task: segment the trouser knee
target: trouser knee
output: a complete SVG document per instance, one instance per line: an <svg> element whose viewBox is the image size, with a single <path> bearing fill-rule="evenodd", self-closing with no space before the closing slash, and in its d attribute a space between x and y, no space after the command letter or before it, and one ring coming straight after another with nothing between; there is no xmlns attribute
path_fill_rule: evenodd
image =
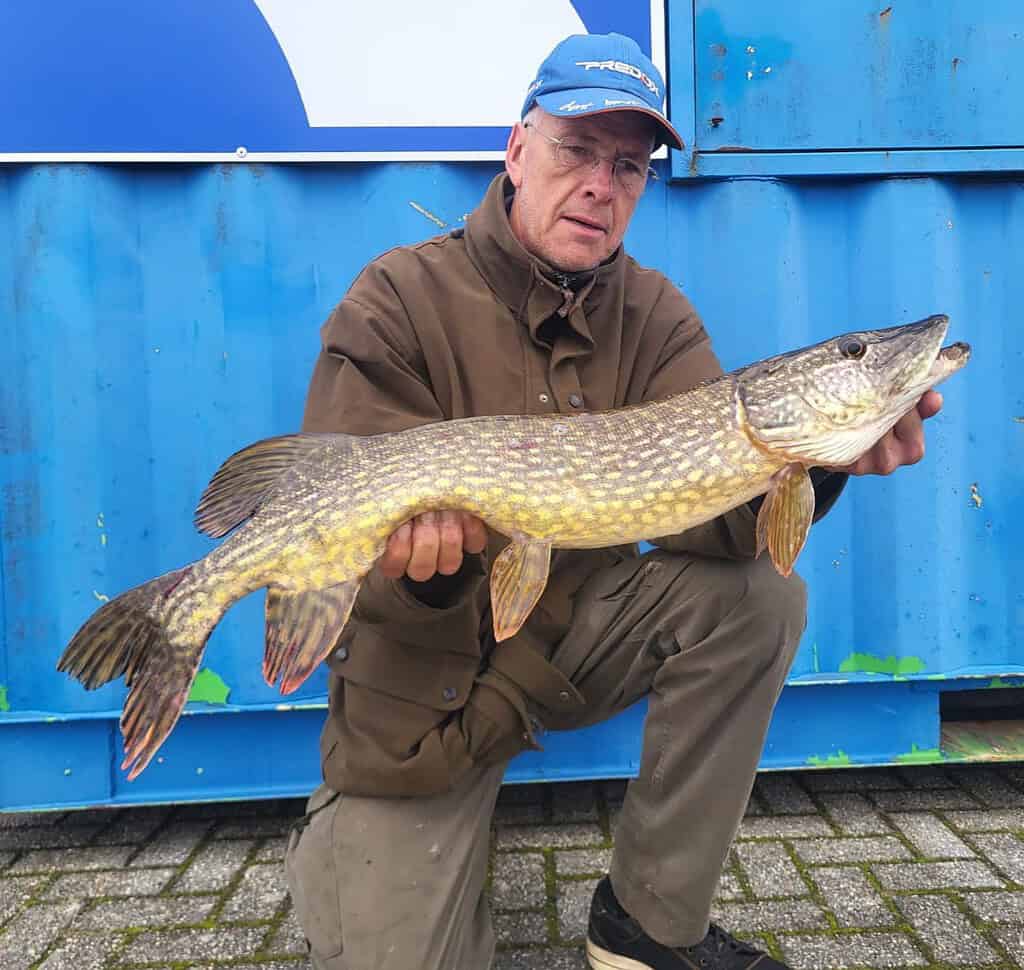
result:
<svg viewBox="0 0 1024 970"><path fill-rule="evenodd" d="M807 590L804 582L796 573L784 578L777 572L766 554L753 560L693 559L680 566L698 574L697 582L688 586L688 594L679 606L676 635L684 652L720 627L729 630L732 644L745 663L758 662L767 667L779 660L791 661L806 625L807 611ZM694 611L702 615L698 622L694 623Z"/></svg>
<svg viewBox="0 0 1024 970"><path fill-rule="evenodd" d="M758 634L749 638L747 650L756 651L756 661L760 661L766 668L782 663L788 671L806 625L807 611L807 588L802 578L794 573L787 577L780 575L766 554L755 560L743 562L740 567L742 591L737 608L738 612L749 619L750 629Z"/></svg>
<svg viewBox="0 0 1024 970"><path fill-rule="evenodd" d="M766 554L756 560L745 562L743 572L745 582L741 608L758 617L778 631L781 638L797 641L806 626L807 610L807 587L803 579L795 572L786 578L778 573Z"/></svg>

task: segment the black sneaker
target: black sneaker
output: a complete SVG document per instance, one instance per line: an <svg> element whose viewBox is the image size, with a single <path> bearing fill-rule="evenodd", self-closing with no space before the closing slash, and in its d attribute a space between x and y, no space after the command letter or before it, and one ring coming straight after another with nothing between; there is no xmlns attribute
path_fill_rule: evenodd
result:
<svg viewBox="0 0 1024 970"><path fill-rule="evenodd" d="M752 970L790 970L786 966L759 950L734 938L719 926L712 924L705 938L693 946L672 948L657 943L642 930L639 925L620 905L614 893L609 879L606 875L599 883L592 899L586 947L588 963L595 970Z"/></svg>

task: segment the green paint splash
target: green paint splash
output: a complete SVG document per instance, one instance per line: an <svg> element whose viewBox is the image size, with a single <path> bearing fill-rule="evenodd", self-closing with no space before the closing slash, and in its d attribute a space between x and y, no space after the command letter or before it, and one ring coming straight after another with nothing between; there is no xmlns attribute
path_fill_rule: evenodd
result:
<svg viewBox="0 0 1024 970"><path fill-rule="evenodd" d="M0 686L0 713L8 712L11 709L7 698L7 686Z"/></svg>
<svg viewBox="0 0 1024 970"><path fill-rule="evenodd" d="M187 701L197 701L215 704L226 704L230 689L217 673L205 667L197 674Z"/></svg>
<svg viewBox="0 0 1024 970"><path fill-rule="evenodd" d="M920 658L915 656L897 657L893 655L884 658L864 653L852 653L842 661L839 668L840 672L858 672L902 676L918 673L924 670L926 665Z"/></svg>
<svg viewBox="0 0 1024 970"><path fill-rule="evenodd" d="M829 767L848 766L852 764L850 757L841 749L835 754L829 755L825 757L817 756L811 756L807 759L807 763L819 767Z"/></svg>
<svg viewBox="0 0 1024 970"><path fill-rule="evenodd" d="M937 762L945 760L945 756L941 750L937 747L928 749L920 749L916 744L912 744L912 748L910 752L898 755L895 760L899 763L904 764L925 764Z"/></svg>
<svg viewBox="0 0 1024 970"><path fill-rule="evenodd" d="M1011 681L1007 681L1001 678L997 677L991 680L987 687L990 688L1024 688L1024 681L1017 680Z"/></svg>

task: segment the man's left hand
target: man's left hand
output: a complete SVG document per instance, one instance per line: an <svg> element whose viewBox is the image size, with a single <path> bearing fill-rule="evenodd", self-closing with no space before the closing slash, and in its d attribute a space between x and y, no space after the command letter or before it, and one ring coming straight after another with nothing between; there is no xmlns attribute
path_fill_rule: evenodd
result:
<svg viewBox="0 0 1024 970"><path fill-rule="evenodd" d="M915 408L902 417L872 448L852 464L834 470L854 475L888 475L902 466L915 464L923 458L925 453L925 439L923 422L938 413L942 406L942 395L936 391L930 389L920 399Z"/></svg>

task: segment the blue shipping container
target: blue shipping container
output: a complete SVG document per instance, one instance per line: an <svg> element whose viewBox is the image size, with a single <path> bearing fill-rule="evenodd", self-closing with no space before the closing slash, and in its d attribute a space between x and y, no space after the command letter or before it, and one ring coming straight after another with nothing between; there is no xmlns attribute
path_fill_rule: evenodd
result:
<svg viewBox="0 0 1024 970"><path fill-rule="evenodd" d="M392 163L336 165L13 165L0 168L0 632L0 809L295 795L308 793L320 779L316 738L325 714L326 677L318 671L297 694L283 699L261 681L262 597L256 594L231 610L210 641L195 699L151 766L132 784L119 772L121 683L88 693L54 667L73 631L101 602L134 584L202 555L213 546L190 526L195 501L224 456L255 439L296 429L318 342L318 328L364 264L387 248L460 226L498 169L497 163ZM798 566L811 588L809 625L768 735L763 768L1024 755L1015 721L971 727L978 718L1017 712L1012 689L1024 684L1022 526L1012 515L1024 494L1024 335L1015 318L1024 302L1024 186L1019 96L1007 96L1000 118L985 118L908 68L893 82L865 84L851 61L841 72L858 80L847 103L829 95L827 119L806 137L794 120L796 107L825 111L805 73L824 71L809 42L832 29L811 3L789 0L795 17L771 22L741 0L668 4L673 116L690 135L688 151L657 164L660 175L640 203L626 246L640 262L661 269L696 302L727 368L848 330L898 324L941 311L951 317L950 338L974 345L972 363L944 387L945 409L928 426L929 455L891 478L852 480L839 504L815 529ZM637 770L642 707L604 725L546 739L544 752L521 755L510 768L510 780L627 776ZM953 41L962 4L907 3L889 13L857 0L851 51L888 31L888 63L937 65ZM975 89L1003 98L1001 64L961 53L955 82L972 75ZM982 33L1007 50L1024 19L1009 3L991 0ZM927 105L933 136L903 137L915 114L892 112L909 97ZM910 8L920 14L912 31L896 20ZM728 151L741 134L748 152Z"/></svg>

